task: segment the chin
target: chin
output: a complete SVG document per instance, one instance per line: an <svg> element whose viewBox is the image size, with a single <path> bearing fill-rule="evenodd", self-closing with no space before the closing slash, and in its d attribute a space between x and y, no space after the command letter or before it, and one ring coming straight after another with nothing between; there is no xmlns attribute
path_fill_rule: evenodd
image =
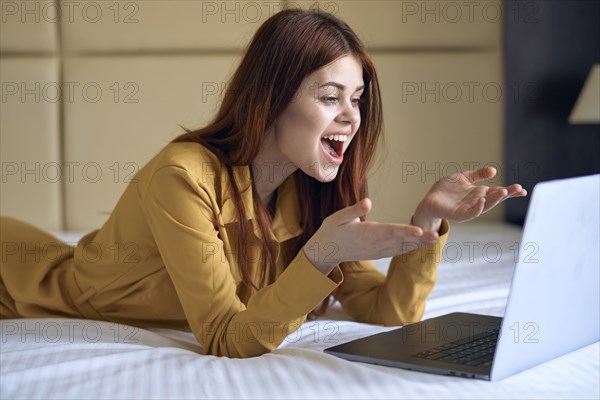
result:
<svg viewBox="0 0 600 400"><path fill-rule="evenodd" d="M333 181L337 176L339 168L338 166L327 166L324 168L320 168L319 171L319 176L314 178L321 182L326 183Z"/></svg>
<svg viewBox="0 0 600 400"><path fill-rule="evenodd" d="M320 162L313 162L315 163L300 168L306 175L310 176L318 181L323 183L327 183L333 181L337 176L339 170L339 166L334 164L323 164Z"/></svg>

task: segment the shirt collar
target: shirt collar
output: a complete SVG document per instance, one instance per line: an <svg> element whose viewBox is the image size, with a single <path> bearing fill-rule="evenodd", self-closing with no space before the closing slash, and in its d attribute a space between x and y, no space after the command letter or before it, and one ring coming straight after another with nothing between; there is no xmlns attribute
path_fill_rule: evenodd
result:
<svg viewBox="0 0 600 400"><path fill-rule="evenodd" d="M302 231L300 217L300 210L297 197L297 191L295 173L290 174L277 189L276 211L272 223L272 229L274 237L269 238L280 243L287 240L300 235ZM252 222L254 232L257 237L261 237L260 229L257 222L256 214L254 210L254 202L252 194L252 186L249 185L251 177L249 166L233 166L233 173L240 190L248 188L240 193L242 202L245 208L247 218ZM224 173L221 178L222 198L226 198L222 207L222 214L225 219L225 223L237 222L237 215L231 193L225 193L230 186L228 173Z"/></svg>

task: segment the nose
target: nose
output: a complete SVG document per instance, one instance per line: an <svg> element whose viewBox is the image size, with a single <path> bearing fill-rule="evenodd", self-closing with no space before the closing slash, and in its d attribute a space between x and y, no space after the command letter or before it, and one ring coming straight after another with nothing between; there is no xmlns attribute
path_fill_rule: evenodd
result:
<svg viewBox="0 0 600 400"><path fill-rule="evenodd" d="M360 122L360 111L357 105L352 104L352 100L350 99L344 102L342 107L339 113L336 118L336 122L345 123L352 125L359 124Z"/></svg>

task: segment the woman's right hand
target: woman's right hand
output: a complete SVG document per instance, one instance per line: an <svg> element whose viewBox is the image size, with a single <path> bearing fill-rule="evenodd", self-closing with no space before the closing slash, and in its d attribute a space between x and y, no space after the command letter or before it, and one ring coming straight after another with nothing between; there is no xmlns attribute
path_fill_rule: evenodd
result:
<svg viewBox="0 0 600 400"><path fill-rule="evenodd" d="M327 276L340 262L370 260L394 256L410 251L421 245L436 242L440 235L433 231L424 231L420 227L409 225L366 221L362 222L360 218L370 212L372 204L369 198L365 198L353 205L340 210L325 218L321 226L307 242L303 248L304 254L315 267Z"/></svg>

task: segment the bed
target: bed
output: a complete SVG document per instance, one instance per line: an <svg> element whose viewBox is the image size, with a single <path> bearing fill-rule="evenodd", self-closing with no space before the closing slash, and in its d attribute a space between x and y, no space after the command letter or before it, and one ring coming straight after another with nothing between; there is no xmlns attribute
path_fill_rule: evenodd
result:
<svg viewBox="0 0 600 400"><path fill-rule="evenodd" d="M248 359L232 359L206 355L191 333L156 328L144 329L109 322L69 319L30 319L1 321L0 399L136 398L491 398L596 399L600 398L600 345L596 343L498 382L490 382L428 374L343 360L322 352L326 347L393 328L349 321L339 304L335 304L325 316L313 321L308 321L288 337L275 352ZM428 301L425 319L455 311L473 312L501 316L507 299L521 228L507 223L472 223L453 225L439 268L438 282ZM80 234L71 232L54 232L66 242L76 242ZM374 261L382 271L386 270L389 259Z"/></svg>

